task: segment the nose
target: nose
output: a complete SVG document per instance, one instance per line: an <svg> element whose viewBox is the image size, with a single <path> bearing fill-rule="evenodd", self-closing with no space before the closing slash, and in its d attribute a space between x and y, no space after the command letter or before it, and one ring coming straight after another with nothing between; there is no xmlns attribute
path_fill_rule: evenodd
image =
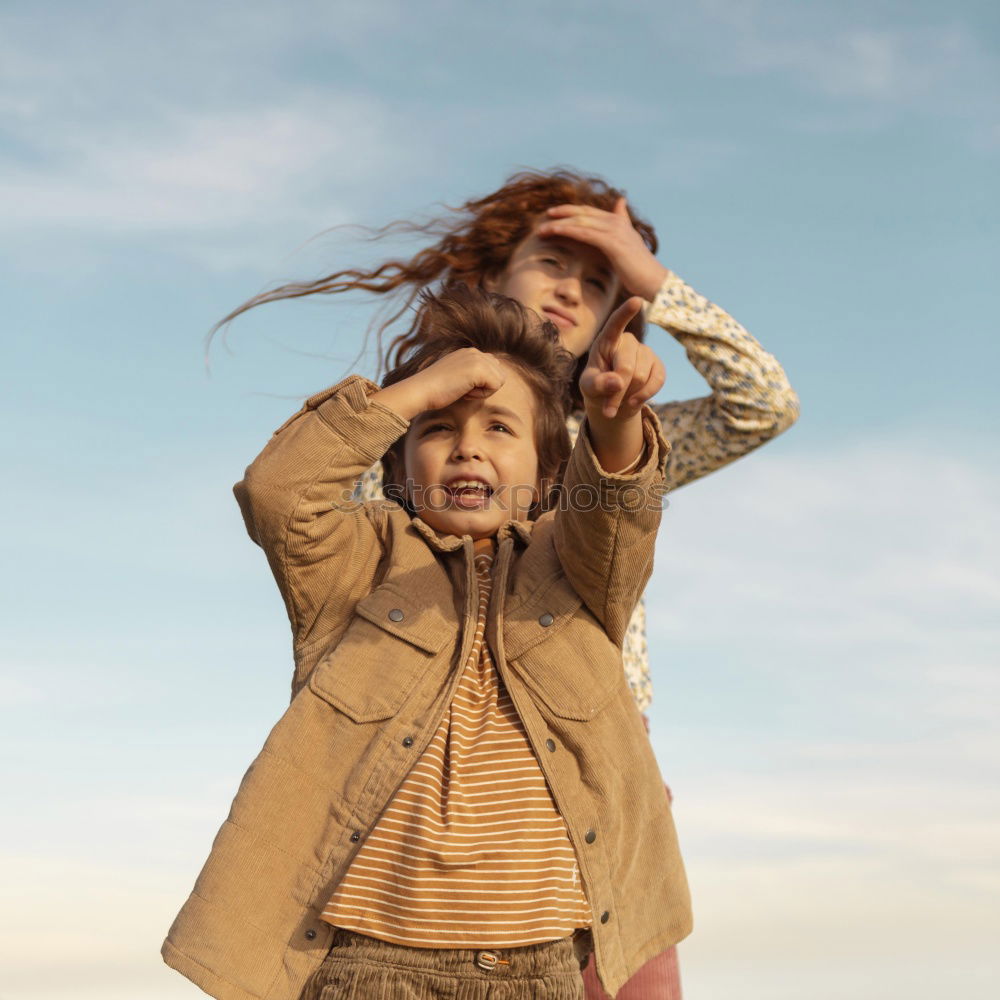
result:
<svg viewBox="0 0 1000 1000"><path fill-rule="evenodd" d="M575 306L580 303L582 295L582 288L579 275L573 271L562 275L555 286L556 297L566 304Z"/></svg>
<svg viewBox="0 0 1000 1000"><path fill-rule="evenodd" d="M481 438L472 430L467 428L462 431L455 443L452 454L452 461L461 461L471 459L483 460L483 452Z"/></svg>

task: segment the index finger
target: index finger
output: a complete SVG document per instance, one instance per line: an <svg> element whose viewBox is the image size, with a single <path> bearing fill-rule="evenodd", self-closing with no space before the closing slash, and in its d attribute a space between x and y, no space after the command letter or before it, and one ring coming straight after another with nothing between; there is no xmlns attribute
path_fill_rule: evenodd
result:
<svg viewBox="0 0 1000 1000"><path fill-rule="evenodd" d="M570 215L577 215L599 217L615 214L614 213L588 205L569 203L559 205L550 207L546 210L546 215L553 217L564 217Z"/></svg>
<svg viewBox="0 0 1000 1000"><path fill-rule="evenodd" d="M593 343L592 350L599 352L611 351L629 323L639 312L643 304L643 299L638 296L632 296L619 306L609 317L600 333Z"/></svg>

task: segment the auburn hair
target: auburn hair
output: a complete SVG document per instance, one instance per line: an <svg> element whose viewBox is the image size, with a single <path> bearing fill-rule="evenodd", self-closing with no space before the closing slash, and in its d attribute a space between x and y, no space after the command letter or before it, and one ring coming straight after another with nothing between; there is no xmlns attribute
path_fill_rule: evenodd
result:
<svg viewBox="0 0 1000 1000"><path fill-rule="evenodd" d="M447 284L438 294L428 290L420 291L415 331L417 335L381 382L383 388L405 380L457 350L470 347L495 356L513 366L527 383L534 400L533 434L541 486L540 497L529 513L531 519L554 505L571 448L566 423L576 359L561 346L557 327L511 298L455 281ZM404 435L383 455L383 495L412 511L405 486Z"/></svg>
<svg viewBox="0 0 1000 1000"><path fill-rule="evenodd" d="M420 338L423 328L418 313L407 331L394 337L385 348L383 342L387 329L414 306L422 290L438 283L457 281L476 287L487 277L501 274L517 246L527 237L546 209L561 204L580 204L611 211L624 192L607 184L603 179L566 168L557 168L546 171L528 170L512 174L498 190L447 209L448 214L425 223L401 221L370 231L375 239L393 233L422 233L435 240L408 259L390 259L371 269L351 268L336 271L314 281L291 282L254 296L219 321L208 334L209 341L217 331L248 310L265 303L320 294L334 294L356 290L389 296L385 319L377 327L377 354L380 373L399 362ZM659 246L653 227L629 208L629 219L653 254ZM629 325L630 332L643 340L644 324L640 313ZM629 296L623 288L613 308Z"/></svg>

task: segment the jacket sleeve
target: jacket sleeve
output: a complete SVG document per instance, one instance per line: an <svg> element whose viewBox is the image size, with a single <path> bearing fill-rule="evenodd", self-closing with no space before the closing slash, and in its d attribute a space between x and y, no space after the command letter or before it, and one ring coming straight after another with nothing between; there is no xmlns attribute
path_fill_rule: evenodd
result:
<svg viewBox="0 0 1000 1000"><path fill-rule="evenodd" d="M667 330L684 348L689 360L707 381L712 395L684 401L653 405L672 448L666 471L667 487L672 490L720 468L759 447L791 426L799 416L799 400L780 364L761 344L724 310L708 301L671 272L646 310L646 320Z"/></svg>
<svg viewBox="0 0 1000 1000"><path fill-rule="evenodd" d="M614 643L621 646L633 611L651 574L654 550L665 491L664 469L670 449L652 409L647 405L643 410L644 451L637 470L626 474L611 474L602 469L591 445L587 421L583 422L564 476L562 494L555 514L554 543L563 571L590 611L597 617Z"/></svg>
<svg viewBox="0 0 1000 1000"><path fill-rule="evenodd" d="M361 376L351 376L330 389L313 396L277 430L234 488L250 537L264 549L286 606L296 646L322 638L349 617L358 601L367 593L383 553L380 527L386 516L385 504L361 502L353 496L356 481L407 429L408 421L367 397L379 387Z"/></svg>

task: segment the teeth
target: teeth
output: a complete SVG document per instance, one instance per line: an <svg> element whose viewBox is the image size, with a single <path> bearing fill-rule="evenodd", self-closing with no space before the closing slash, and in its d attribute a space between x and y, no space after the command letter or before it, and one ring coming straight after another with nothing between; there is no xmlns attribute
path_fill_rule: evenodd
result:
<svg viewBox="0 0 1000 1000"><path fill-rule="evenodd" d="M489 489L485 484L479 481L465 480L456 480L451 483L449 488L453 490L462 489L474 489L485 493Z"/></svg>

